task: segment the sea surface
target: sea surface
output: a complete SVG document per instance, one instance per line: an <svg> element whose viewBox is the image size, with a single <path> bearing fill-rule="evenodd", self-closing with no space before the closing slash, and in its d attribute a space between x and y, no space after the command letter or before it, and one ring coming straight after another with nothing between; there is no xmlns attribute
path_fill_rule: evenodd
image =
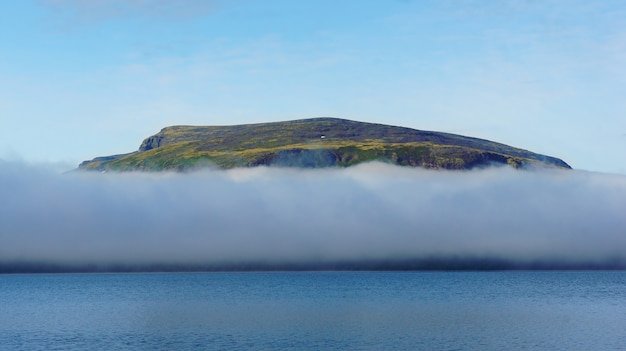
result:
<svg viewBox="0 0 626 351"><path fill-rule="evenodd" d="M0 275L0 350L366 350L626 350L626 272L283 272L261 273L75 274Z"/></svg>

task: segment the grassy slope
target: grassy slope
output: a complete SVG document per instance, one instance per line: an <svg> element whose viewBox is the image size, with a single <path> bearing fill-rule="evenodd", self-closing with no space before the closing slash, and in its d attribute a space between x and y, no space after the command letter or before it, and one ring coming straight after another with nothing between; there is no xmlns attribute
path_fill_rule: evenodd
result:
<svg viewBox="0 0 626 351"><path fill-rule="evenodd" d="M138 152L86 161L80 167L84 169L113 170L181 170L210 165L221 168L248 167L262 165L309 167L348 166L362 162L377 160L402 165L418 166L430 168L465 169L493 163L499 163L519 167L534 163L545 163L559 167L570 168L563 161L490 141L445 133L429 132L400 127L330 118L317 118L295 121L245 125L200 127L192 126L175 126L165 128L155 135L144 140Z"/></svg>

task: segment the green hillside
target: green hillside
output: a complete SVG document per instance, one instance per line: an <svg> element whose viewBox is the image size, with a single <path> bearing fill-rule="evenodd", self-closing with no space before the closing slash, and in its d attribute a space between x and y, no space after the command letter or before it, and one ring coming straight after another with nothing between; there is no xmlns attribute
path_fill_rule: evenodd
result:
<svg viewBox="0 0 626 351"><path fill-rule="evenodd" d="M166 127L156 134L144 140L138 151L127 154L100 157L81 163L79 169L106 171L126 171L141 170L152 171L173 170L182 171L203 167L233 168L238 167L270 166L315 168L320 167L345 167L368 161L380 161L400 165L438 169L468 169L496 164L505 164L518 168L539 164L565 168L571 168L562 160L486 140L445 133L418 130L407 128L333 118L314 118L294 121L226 126L178 126Z"/></svg>

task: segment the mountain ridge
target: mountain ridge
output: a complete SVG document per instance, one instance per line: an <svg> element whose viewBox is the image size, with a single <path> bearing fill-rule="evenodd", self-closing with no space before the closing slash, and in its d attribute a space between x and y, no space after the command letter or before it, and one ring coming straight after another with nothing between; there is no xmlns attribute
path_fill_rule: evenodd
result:
<svg viewBox="0 0 626 351"><path fill-rule="evenodd" d="M399 165L439 169L468 169L496 164L504 164L517 168L524 168L534 165L539 165L571 169L569 165L560 159L484 139L442 132L427 131L383 124L356 121L330 117L312 118L277 122L216 126L195 126L181 125L165 127L155 134L144 139L137 151L125 154L97 157L79 164L79 169L106 171L159 171L168 170L183 171L208 166L227 169L237 167L272 166L313 168L326 167L346 167L367 161L381 161Z"/></svg>

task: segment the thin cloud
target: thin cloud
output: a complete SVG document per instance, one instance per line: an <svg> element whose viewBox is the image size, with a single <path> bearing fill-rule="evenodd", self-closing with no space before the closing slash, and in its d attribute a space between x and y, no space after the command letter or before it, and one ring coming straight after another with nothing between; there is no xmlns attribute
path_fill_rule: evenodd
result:
<svg viewBox="0 0 626 351"><path fill-rule="evenodd" d="M79 23L90 22L97 22L115 19L130 19L134 18L151 19L170 19L177 20L195 17L202 17L211 14L220 5L220 0L179 0L175 1L165 0L91 0L87 1L81 0L40 0L40 5L51 11L54 16L58 16L62 21L79 22Z"/></svg>
<svg viewBox="0 0 626 351"><path fill-rule="evenodd" d="M0 270L11 271L24 264L34 271L32 263L59 266L150 267L256 267L277 266L291 268L304 264L318 264L322 267L359 268L363 262L385 263L388 267L403 268L402 262L428 262L432 260L512 263L502 267L529 267L545 264L567 267L624 267L626 240L623 230L626 226L626 177L576 171L539 170L530 172L499 168L467 172L440 172L373 164L346 169L305 170L264 168L198 172L189 174L120 174L74 173L61 175L45 168L14 162L0 163L0 182L4 190L0 203Z"/></svg>

